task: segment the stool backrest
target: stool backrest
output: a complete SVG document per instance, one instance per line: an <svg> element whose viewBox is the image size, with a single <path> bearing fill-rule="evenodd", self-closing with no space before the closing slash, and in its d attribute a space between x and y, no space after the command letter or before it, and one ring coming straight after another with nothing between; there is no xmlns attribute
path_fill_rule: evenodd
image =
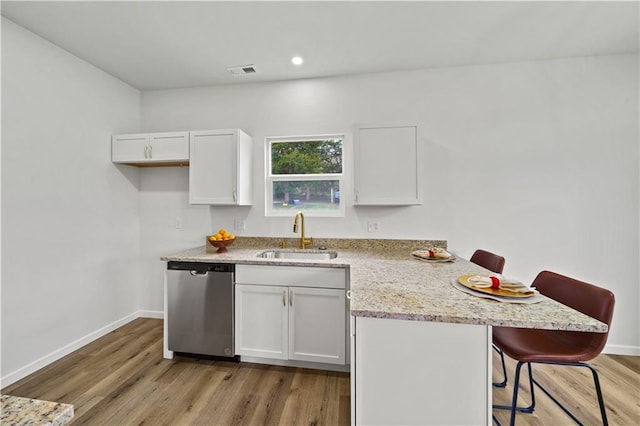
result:
<svg viewBox="0 0 640 426"><path fill-rule="evenodd" d="M503 271L505 263L505 258L503 257L485 250L479 249L472 254L470 261L491 271L497 273L501 274Z"/></svg>
<svg viewBox="0 0 640 426"><path fill-rule="evenodd" d="M584 282L549 271L542 271L537 275L532 284L540 293L563 304L600 321L610 326L613 314L615 302L615 297L613 293L606 289ZM605 333L580 333L586 335L590 335L590 345L594 354L598 355L605 346L609 331ZM570 332L569 336L575 332Z"/></svg>

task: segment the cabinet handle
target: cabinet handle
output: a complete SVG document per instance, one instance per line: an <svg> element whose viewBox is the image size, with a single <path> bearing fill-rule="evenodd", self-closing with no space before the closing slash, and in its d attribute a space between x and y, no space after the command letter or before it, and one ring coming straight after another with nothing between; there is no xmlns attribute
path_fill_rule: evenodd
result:
<svg viewBox="0 0 640 426"><path fill-rule="evenodd" d="M291 308L293 305L293 290L290 290L289 295L289 304Z"/></svg>
<svg viewBox="0 0 640 426"><path fill-rule="evenodd" d="M236 202L237 202L237 192L236 188L233 188L233 201Z"/></svg>
<svg viewBox="0 0 640 426"><path fill-rule="evenodd" d="M286 306L286 291L283 291L282 294L282 300L283 306Z"/></svg>
<svg viewBox="0 0 640 426"><path fill-rule="evenodd" d="M358 194L359 196L357 189L355 192L355 201L358 202Z"/></svg>
<svg viewBox="0 0 640 426"><path fill-rule="evenodd" d="M149 146L149 158L152 159L152 146Z"/></svg>
<svg viewBox="0 0 640 426"><path fill-rule="evenodd" d="M148 157L148 146L145 146L144 149L144 158L147 159Z"/></svg>

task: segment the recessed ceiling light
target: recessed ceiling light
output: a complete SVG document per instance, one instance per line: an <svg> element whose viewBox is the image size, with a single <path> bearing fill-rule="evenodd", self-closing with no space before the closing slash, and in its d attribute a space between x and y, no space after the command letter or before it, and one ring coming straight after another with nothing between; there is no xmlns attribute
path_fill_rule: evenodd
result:
<svg viewBox="0 0 640 426"><path fill-rule="evenodd" d="M302 58L303 57L298 56L294 56L293 58L292 56L291 62L295 65L300 65L304 62Z"/></svg>

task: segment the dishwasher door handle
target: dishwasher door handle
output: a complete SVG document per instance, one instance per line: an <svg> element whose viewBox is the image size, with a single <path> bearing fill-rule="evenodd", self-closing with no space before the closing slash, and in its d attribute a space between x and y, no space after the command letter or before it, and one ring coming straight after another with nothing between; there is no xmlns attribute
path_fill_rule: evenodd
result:
<svg viewBox="0 0 640 426"><path fill-rule="evenodd" d="M208 272L209 271L200 271L192 270L189 272L191 276L207 276Z"/></svg>

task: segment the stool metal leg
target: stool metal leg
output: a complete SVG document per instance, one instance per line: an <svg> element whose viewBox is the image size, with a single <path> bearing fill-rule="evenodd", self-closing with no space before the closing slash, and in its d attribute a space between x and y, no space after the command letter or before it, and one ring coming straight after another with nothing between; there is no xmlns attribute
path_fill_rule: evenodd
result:
<svg viewBox="0 0 640 426"><path fill-rule="evenodd" d="M533 379L531 363L518 362L516 366L514 381L514 389L512 398L512 402L510 406L500 405L494 405L493 408L498 409L511 410L510 425L511 426L515 425L515 420L516 412L531 413L534 411L535 407L534 379ZM520 373L521 367L525 364L527 364L529 376L529 384L531 392L531 404L526 407L518 407L517 404L518 393L519 389Z"/></svg>
<svg viewBox="0 0 640 426"><path fill-rule="evenodd" d="M604 426L608 426L608 421L607 419L605 406L602 393L600 384L597 372L591 365L585 363L585 366L591 370L593 377L600 408L602 418Z"/></svg>
<svg viewBox="0 0 640 426"><path fill-rule="evenodd" d="M492 385L496 387L504 388L506 386L507 382L507 375L505 362L504 357L504 355L501 349L494 345L492 345L494 350L500 355L503 374L503 380L500 382L493 382Z"/></svg>
<svg viewBox="0 0 640 426"><path fill-rule="evenodd" d="M585 367L591 370L593 377L601 414L603 423L604 426L608 426L608 419L607 419L605 407L597 372L591 365L582 362L570 363L563 363L545 362L541 364L546 364L568 366ZM560 402L546 389L538 382L534 380L535 385L541 389L552 401L579 425L583 424Z"/></svg>

